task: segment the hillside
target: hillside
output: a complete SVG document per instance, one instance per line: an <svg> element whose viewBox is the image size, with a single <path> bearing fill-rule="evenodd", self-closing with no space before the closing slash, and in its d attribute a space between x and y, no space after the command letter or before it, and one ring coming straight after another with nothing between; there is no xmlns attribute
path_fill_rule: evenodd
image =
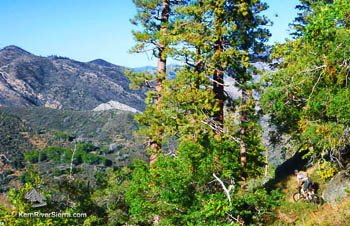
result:
<svg viewBox="0 0 350 226"><path fill-rule="evenodd" d="M133 136L133 132L137 130L138 126L134 119L133 113L122 111L104 111L100 112L90 111L79 111L61 110L39 107L0 107L1 125L1 131L0 136L2 136L0 150L0 152L19 151L24 152L35 147L40 149L48 145L56 145L73 141L80 142L91 142L95 145L101 148L117 143L121 144L128 150L132 149L142 153L143 148L141 144L137 142ZM42 144L34 139L45 140ZM61 134L68 134L66 137Z"/></svg>
<svg viewBox="0 0 350 226"><path fill-rule="evenodd" d="M142 159L146 160L146 154L143 145L134 138L133 133L138 127L137 123L133 120L134 114L130 112L113 110L107 111L79 111L63 110L40 107L0 107L0 153L5 155L9 161L0 160L0 166L5 167L10 173L3 174L5 171L0 175L0 182L3 186L3 191L7 191L9 185L13 179L25 172L31 164L35 164L35 168L40 172L47 175L59 175L63 173L67 173L67 167L69 168L70 157L62 157L72 152L76 143L81 153L77 155L76 165L81 173L81 177L90 177L89 181L95 181L94 176L97 172L96 165L103 168L110 167L120 167L128 165L135 159ZM61 159L49 159L53 152L54 156L59 155Z"/></svg>
<svg viewBox="0 0 350 226"><path fill-rule="evenodd" d="M130 81L124 74L123 67L112 64L100 59L94 60L86 63L75 61L65 57L49 56L51 57L43 57L34 55L16 46L8 46L0 50L0 106L43 106L56 109L85 110L92 110L100 105L111 101L115 101L137 110L142 111L145 106L144 102L145 94L144 90L135 91L129 88Z"/></svg>

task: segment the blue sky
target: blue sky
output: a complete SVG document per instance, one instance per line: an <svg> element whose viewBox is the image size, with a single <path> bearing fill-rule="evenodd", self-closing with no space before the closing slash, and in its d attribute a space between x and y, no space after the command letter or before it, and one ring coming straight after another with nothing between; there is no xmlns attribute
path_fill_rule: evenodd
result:
<svg viewBox="0 0 350 226"><path fill-rule="evenodd" d="M131 0L1 0L0 5L0 48L10 45L16 45L34 54L43 56L54 55L64 56L84 62L99 58L104 59L114 64L131 67L138 67L148 65L155 65L156 61L146 54L129 54L128 50L135 44L131 32L134 27L130 24L129 19L135 15L136 10ZM296 15L295 5L300 1L297 0L264 0L269 4L270 8L264 13L275 23L270 29L272 36L270 42L283 42L288 36L288 25Z"/></svg>

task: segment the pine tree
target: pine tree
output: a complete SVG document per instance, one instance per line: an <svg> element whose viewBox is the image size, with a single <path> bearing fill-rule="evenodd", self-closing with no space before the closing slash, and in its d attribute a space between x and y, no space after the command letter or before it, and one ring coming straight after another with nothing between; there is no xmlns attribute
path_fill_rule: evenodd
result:
<svg viewBox="0 0 350 226"><path fill-rule="evenodd" d="M199 0L189 1L172 9L175 15L170 32L178 45L173 45L169 56L182 61L184 65L177 68L175 78L163 80L161 100L156 120L162 123L162 141L175 137L177 141L177 149L168 153L163 151L151 167L141 163L136 166L127 196L131 207L130 211L137 221L135 225L141 222L154 222L154 216L159 216L160 224L185 224L189 222L199 225L203 219L210 224L219 224L228 221L214 213L209 213L218 203L227 201L219 182L212 183L213 174L218 175L224 182L241 180L242 171L253 178L260 173L263 160L260 132L257 123L255 104L251 94L244 105L236 101L236 106L231 113L224 114L224 103L227 97L224 92L224 76L230 76L240 83L247 93L252 92L250 65L249 60L263 50L263 45L269 35L267 31L261 27L268 22L265 18L257 15L267 6L259 2L242 1L238 3L231 1L219 1ZM224 117L231 119L233 112L243 109L249 122L237 124L232 120L223 121ZM246 164L242 166L240 162L239 142L237 138L241 138L246 145ZM151 119L145 116L144 124L156 129L154 111ZM240 137L240 127L245 127L245 133ZM237 212L242 207L237 204Z"/></svg>
<svg viewBox="0 0 350 226"><path fill-rule="evenodd" d="M294 20L290 25L292 27L293 31L291 34L294 38L298 38L302 36L304 34L305 28L307 25L308 21L311 17L312 11L313 13L313 8L320 4L331 4L335 1L333 0L300 0L300 4L298 4L295 8L299 11L296 18Z"/></svg>
<svg viewBox="0 0 350 226"><path fill-rule="evenodd" d="M254 153L261 150L260 148L256 150L248 150L248 145L245 137L250 137L248 126L251 124L257 125L248 113L248 102L251 103L253 90L255 88L251 85L252 77L252 69L250 63L250 59L256 58L258 54L264 52L264 43L270 35L268 31L262 27L269 22L265 17L259 16L259 13L267 8L266 4L259 1L252 2L248 1L235 2L222 0L218 1L207 1L199 0L183 5L177 9L178 16L173 28L174 32L178 34L176 39L182 43L182 47L172 55L181 60L188 65L186 73L196 74L198 80L208 79L212 81L212 90L215 96L216 104L211 112L215 117L207 117L205 122L211 126L216 134L219 134L229 130L229 128L224 128L224 103L227 97L224 92L224 76L232 76L237 82L242 92L242 96L238 108L232 109L240 111L240 145L241 165L243 169L247 166L248 152ZM203 85L198 82L194 87L203 89ZM246 181L247 173L243 172L242 180ZM200 122L193 118L192 122ZM187 112L186 117L193 113Z"/></svg>
<svg viewBox="0 0 350 226"><path fill-rule="evenodd" d="M239 1L238 3L234 1L227 1L221 0L211 4L214 16L213 21L213 42L214 50L212 55L214 72L214 92L218 100L219 112L217 119L218 123L222 123L223 117L223 103L225 99L224 90L224 75L234 78L239 85L242 93L239 107L240 115L240 159L241 165L243 169L247 166L247 144L244 137L249 136L247 127L251 121L247 112L248 104L253 87L251 86L252 76L251 59L255 57L264 50L264 43L270 35L268 31L262 27L269 22L265 17L259 15L260 12L267 9L267 5L259 1ZM247 176L243 171L242 180L245 181Z"/></svg>
<svg viewBox="0 0 350 226"><path fill-rule="evenodd" d="M131 50L131 52L142 53L152 51L153 56L158 58L156 74L154 75L147 73L135 73L130 70L127 74L133 83L131 86L138 87L145 85L154 90L148 91L148 100L149 104L144 113L136 118L138 122L145 126L141 132L145 137L148 148L150 152L150 164L152 165L157 158L158 154L161 150L163 128L162 121L158 120L161 107L163 85L162 84L167 75L167 60L169 53L172 40L171 31L171 22L170 18L172 5L177 4L178 3L168 0L133 0L137 8L137 14L132 21L133 24L142 26L144 30L132 32L138 44Z"/></svg>

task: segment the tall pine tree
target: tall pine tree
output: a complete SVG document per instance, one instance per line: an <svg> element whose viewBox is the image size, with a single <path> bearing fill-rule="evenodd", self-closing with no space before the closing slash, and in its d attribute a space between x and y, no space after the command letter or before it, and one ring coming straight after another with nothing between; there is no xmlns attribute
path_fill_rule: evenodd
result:
<svg viewBox="0 0 350 226"><path fill-rule="evenodd" d="M136 117L137 121L144 126L140 132L145 138L145 143L147 146L150 153L150 164L152 165L157 158L157 156L161 150L163 127L163 123L160 119L161 106L163 85L162 84L167 75L167 59L170 51L172 40L171 28L172 24L170 19L172 6L178 2L168 0L133 0L137 8L137 14L132 21L133 24L143 27L143 30L133 32L137 44L130 52L142 53L151 51L153 56L157 58L157 69L155 74L145 73L135 73L130 70L127 74L133 83L132 86L137 87L145 85L152 90L148 92L148 96L147 100L149 104L143 114Z"/></svg>

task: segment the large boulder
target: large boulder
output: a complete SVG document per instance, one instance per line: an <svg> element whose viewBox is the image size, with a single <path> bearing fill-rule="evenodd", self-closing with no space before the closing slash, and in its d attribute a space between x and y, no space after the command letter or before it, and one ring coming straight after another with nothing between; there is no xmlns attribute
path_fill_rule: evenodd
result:
<svg viewBox="0 0 350 226"><path fill-rule="evenodd" d="M347 172L344 171L340 172L334 177L330 180L322 194L325 201L330 202L332 202L340 200L348 196L348 193L344 190L350 190L350 177L345 173Z"/></svg>

